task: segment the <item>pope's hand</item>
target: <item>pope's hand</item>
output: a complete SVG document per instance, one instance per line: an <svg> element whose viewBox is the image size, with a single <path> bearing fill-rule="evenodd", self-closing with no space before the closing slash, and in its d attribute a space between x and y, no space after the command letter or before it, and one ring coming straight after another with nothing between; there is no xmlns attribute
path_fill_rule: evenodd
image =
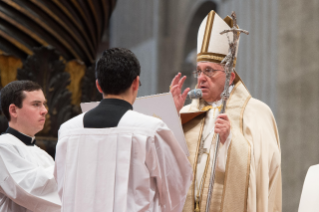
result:
<svg viewBox="0 0 319 212"><path fill-rule="evenodd" d="M187 95L188 91L189 93L190 88L186 88L183 93L181 93L182 87L186 79L186 75L181 78L181 73L178 73L173 79L170 86L170 91L173 97L176 108L178 112L181 110L185 102Z"/></svg>
<svg viewBox="0 0 319 212"><path fill-rule="evenodd" d="M219 134L220 140L220 142L224 144L230 133L230 122L227 115L225 114L219 114L215 122L215 125L214 132Z"/></svg>

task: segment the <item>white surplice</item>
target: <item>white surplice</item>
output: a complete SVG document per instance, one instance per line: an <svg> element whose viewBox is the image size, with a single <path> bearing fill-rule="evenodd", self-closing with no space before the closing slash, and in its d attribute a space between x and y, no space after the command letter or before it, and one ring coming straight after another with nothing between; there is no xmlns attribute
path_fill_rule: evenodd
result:
<svg viewBox="0 0 319 212"><path fill-rule="evenodd" d="M55 174L58 182L59 192L62 202L62 211L88 212L93 211L137 212L142 211L182 211L188 189L192 180L192 169L186 156L173 134L163 122L159 119L141 114L137 112L129 110L122 117L117 127L111 128L83 128L83 113L63 124L59 131L59 140L57 145Z"/></svg>
<svg viewBox="0 0 319 212"><path fill-rule="evenodd" d="M319 164L315 165L314 165L309 168L305 179L301 195L299 207L298 212L317 212L319 209L319 180L318 182L319 176Z"/></svg>
<svg viewBox="0 0 319 212"><path fill-rule="evenodd" d="M0 136L0 212L58 212L61 208L61 203L57 191L57 183L53 176L54 162L51 156L35 145L33 146L27 146L17 138L8 133Z"/></svg>

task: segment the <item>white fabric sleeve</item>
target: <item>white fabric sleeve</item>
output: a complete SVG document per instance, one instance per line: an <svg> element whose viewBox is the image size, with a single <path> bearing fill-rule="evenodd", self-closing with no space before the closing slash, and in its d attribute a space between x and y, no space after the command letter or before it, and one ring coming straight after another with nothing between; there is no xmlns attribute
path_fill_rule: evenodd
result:
<svg viewBox="0 0 319 212"><path fill-rule="evenodd" d="M229 135L226 140L224 144L223 144L220 142L218 153L217 166L216 168L218 171L225 172L227 158L227 154L229 146L231 142L232 135L230 131Z"/></svg>
<svg viewBox="0 0 319 212"><path fill-rule="evenodd" d="M57 182L58 186L58 193L61 200L62 202L63 192L64 180L65 164L66 160L65 158L67 154L67 146L66 142L62 142L64 141L64 139L60 139L60 134L61 130L59 130L59 138L56 147L55 163L54 170L54 176Z"/></svg>
<svg viewBox="0 0 319 212"><path fill-rule="evenodd" d="M148 150L146 158L146 164L150 172L151 176L156 179L157 188L159 193L159 199L161 207L163 212L176 211L182 211L186 197L187 192L192 181L193 176L192 173L192 168L184 152L180 146L178 142L171 131L163 123L163 127L157 131L157 133L153 141L149 144L147 148Z"/></svg>
<svg viewBox="0 0 319 212"><path fill-rule="evenodd" d="M22 157L15 146L8 144L0 144L0 186L6 196L19 205L35 212L57 212L61 210L61 202L58 196L56 182L54 178L53 173L46 171L41 167L36 166Z"/></svg>

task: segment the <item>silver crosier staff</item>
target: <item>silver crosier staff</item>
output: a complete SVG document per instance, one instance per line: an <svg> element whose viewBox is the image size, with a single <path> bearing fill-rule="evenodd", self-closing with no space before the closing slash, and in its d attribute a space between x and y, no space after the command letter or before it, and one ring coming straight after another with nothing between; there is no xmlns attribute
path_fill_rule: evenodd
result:
<svg viewBox="0 0 319 212"><path fill-rule="evenodd" d="M231 16L233 20L233 27L220 33L221 35L230 32L234 33L233 34L233 39L232 43L228 38L229 42L229 51L225 58L221 61L221 64L225 64L226 82L225 80L224 90L222 94L221 93L222 102L222 106L223 104L220 114L225 113L226 103L229 97L229 84L231 73L235 71L235 69L233 66L235 58L240 33L244 33L248 35L249 33L248 31L242 30L237 28L237 20L235 12L233 11L231 15ZM210 177L206 207L206 212L209 212L210 208L210 205L213 191L215 176L215 170L218 151L220 141L219 134L218 134L215 148L213 162L211 167L212 173Z"/></svg>

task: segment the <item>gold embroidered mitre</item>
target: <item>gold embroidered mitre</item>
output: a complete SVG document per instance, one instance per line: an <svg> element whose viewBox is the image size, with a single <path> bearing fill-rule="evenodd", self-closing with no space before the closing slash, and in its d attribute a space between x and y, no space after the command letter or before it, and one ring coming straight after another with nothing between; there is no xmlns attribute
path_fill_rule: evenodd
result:
<svg viewBox="0 0 319 212"><path fill-rule="evenodd" d="M231 41L233 40L233 33L229 33L221 35L220 33L225 30L229 30L233 25L233 20L228 16L223 20L216 12L212 10L205 18L202 22L199 28L197 40L197 62L201 62L205 61L209 62L220 63L225 57L229 51L229 40ZM234 60L234 67L236 64L236 60L238 51L237 47L235 62ZM227 34L229 37L228 41Z"/></svg>

